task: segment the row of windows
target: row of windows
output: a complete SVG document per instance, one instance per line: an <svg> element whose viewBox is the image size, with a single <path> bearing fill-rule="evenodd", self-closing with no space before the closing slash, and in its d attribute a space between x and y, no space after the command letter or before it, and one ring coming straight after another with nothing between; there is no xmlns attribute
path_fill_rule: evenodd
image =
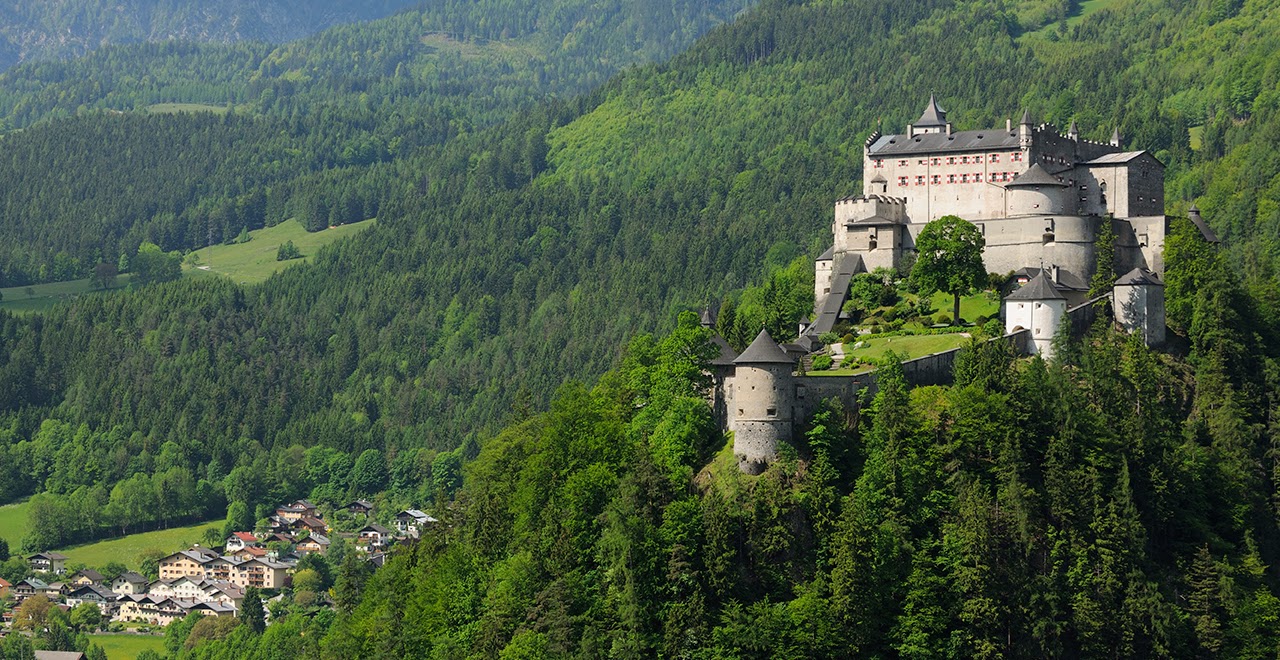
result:
<svg viewBox="0 0 1280 660"><path fill-rule="evenodd" d="M994 153L985 155L959 156L923 158L917 160L917 165L930 165L934 166L964 164L980 164L984 162L993 163L1001 162L1002 154ZM1020 151L1007 154L1010 162L1023 162L1023 156ZM884 168L884 159L873 159L873 168L878 169ZM910 159L899 159L896 164L900 167L907 167L910 163Z"/></svg>
<svg viewBox="0 0 1280 660"><path fill-rule="evenodd" d="M960 174L945 174L945 183L951 184L960 183L982 183L984 179L983 174L975 172L971 174L966 173ZM986 176L985 181L994 183L1011 181L1015 178L1016 174L1012 172L992 172ZM930 184L936 185L944 183L944 175L932 175L927 178ZM915 175L913 184L919 186L925 185L926 179L925 175ZM901 175L898 179L898 186L903 187L908 186L910 182L910 177Z"/></svg>

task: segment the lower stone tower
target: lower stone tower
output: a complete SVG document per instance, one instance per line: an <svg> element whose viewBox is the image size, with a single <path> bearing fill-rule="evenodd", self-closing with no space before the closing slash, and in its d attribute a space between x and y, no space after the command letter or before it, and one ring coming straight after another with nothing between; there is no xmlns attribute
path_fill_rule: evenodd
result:
<svg viewBox="0 0 1280 660"><path fill-rule="evenodd" d="M755 340L734 362L735 371L730 390L727 394L729 411L730 429L734 434L734 453L741 471L748 474L760 474L777 456L780 443L791 441L794 418L794 393L793 372L794 362L771 337L766 330L762 330Z"/></svg>

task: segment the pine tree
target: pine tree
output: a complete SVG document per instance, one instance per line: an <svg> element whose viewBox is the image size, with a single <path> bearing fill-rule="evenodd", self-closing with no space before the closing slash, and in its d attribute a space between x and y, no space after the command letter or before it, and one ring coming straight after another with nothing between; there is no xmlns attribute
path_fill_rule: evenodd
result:
<svg viewBox="0 0 1280 660"><path fill-rule="evenodd" d="M239 618L248 629L257 635L265 631L265 612L259 588L248 586L245 592Z"/></svg>

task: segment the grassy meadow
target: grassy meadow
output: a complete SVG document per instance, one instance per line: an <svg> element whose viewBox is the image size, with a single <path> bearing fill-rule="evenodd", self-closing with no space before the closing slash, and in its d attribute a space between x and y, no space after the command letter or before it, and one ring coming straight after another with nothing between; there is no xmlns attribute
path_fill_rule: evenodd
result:
<svg viewBox="0 0 1280 660"><path fill-rule="evenodd" d="M150 650L163 655L165 651L163 637L159 636L131 634L95 634L90 636L91 643L96 644L104 650L109 660L131 660L138 657L144 650Z"/></svg>
<svg viewBox="0 0 1280 660"><path fill-rule="evenodd" d="M167 553L189 547L195 543L203 543L202 539L206 529L222 529L226 521L219 520L188 526L128 535L128 536L60 549L57 551L67 556L71 562L77 562L100 567L112 561L118 562L134 570L138 569L140 564L139 557L144 551L156 549Z"/></svg>
<svg viewBox="0 0 1280 660"><path fill-rule="evenodd" d="M21 542L28 532L28 506L26 502L0 506L0 538L7 540L12 552L18 552L21 546Z"/></svg>
<svg viewBox="0 0 1280 660"><path fill-rule="evenodd" d="M354 235L372 226L377 221L373 220L331 228L318 232L307 232L300 223L291 219L272 227L250 232L250 241L241 244L219 245L199 249L184 265L184 274L194 277L216 275L225 276L240 284L254 284L264 281L273 274L293 265L310 260L323 247L339 239ZM302 258L282 262L276 260L277 249L287 241L292 241L302 254Z"/></svg>
<svg viewBox="0 0 1280 660"><path fill-rule="evenodd" d="M95 288L88 278L78 280L4 288L0 288L0 309L13 313L22 314L44 311L60 301L73 299L86 295L99 295L107 291L117 290L129 285L130 274L117 275L115 287L106 290Z"/></svg>

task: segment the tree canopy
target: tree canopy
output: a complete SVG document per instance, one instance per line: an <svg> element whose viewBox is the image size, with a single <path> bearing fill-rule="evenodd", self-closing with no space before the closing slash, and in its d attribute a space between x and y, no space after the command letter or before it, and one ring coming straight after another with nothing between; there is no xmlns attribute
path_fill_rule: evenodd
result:
<svg viewBox="0 0 1280 660"><path fill-rule="evenodd" d="M929 295L938 290L952 295L954 300L952 324L960 324L960 297L970 293L987 282L987 276L982 259L982 253L985 247L985 239L975 225L954 215L948 215L929 222L916 238L916 259L910 274L910 279L920 290L923 295Z"/></svg>

